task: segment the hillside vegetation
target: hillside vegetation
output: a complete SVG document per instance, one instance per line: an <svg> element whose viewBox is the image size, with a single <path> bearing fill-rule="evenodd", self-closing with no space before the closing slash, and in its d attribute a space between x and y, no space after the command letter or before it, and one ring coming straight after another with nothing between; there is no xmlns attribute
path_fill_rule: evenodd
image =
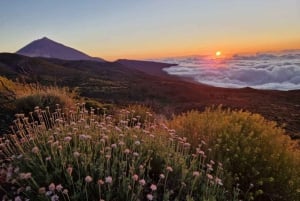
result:
<svg viewBox="0 0 300 201"><path fill-rule="evenodd" d="M0 74L12 80L18 80L23 83L37 83L49 86L59 86L72 88L76 88L79 95L85 97L96 99L102 102L119 105L138 104L148 105L155 110L170 117L173 113L178 114L192 109L203 110L208 106L221 104L225 107L239 109L245 109L254 113L259 113L269 120L275 121L285 128L290 136L294 138L299 138L300 134L300 90L294 91L279 91L257 90L248 88L242 89L227 89L214 87L183 81L177 78L156 73L162 67L151 63L147 63L148 67L156 70L150 72L141 67L147 64L140 62L124 61L114 62L104 62L104 63L89 61L65 61L56 59L32 58L14 54L8 54L2 53L0 56ZM140 65L142 70L138 70Z"/></svg>
<svg viewBox="0 0 300 201"><path fill-rule="evenodd" d="M124 109L108 109L95 102L88 102L100 108L91 107L87 110L85 104L70 105L66 103L63 107L53 101L47 102L37 102L34 111L27 116L21 113L17 114L14 122L13 133L8 135L3 135L0 140L0 155L1 165L0 190L2 199L6 200L10 199L51 200L61 199L70 200L176 200L213 201L217 200L294 201L299 200L300 192L300 155L295 141L290 140L274 122L269 122L259 115L247 112L226 110L220 107L208 109L203 112L193 111L177 116L170 120L154 113L146 107L134 105ZM47 92L45 101L57 96L59 101L72 98L62 93L58 96ZM63 92L66 90L48 88L49 91ZM21 98L22 102L29 103L33 102ZM13 89L19 85L11 83ZM49 103L49 107L42 107Z"/></svg>
<svg viewBox="0 0 300 201"><path fill-rule="evenodd" d="M0 199L5 200L92 200L108 201L113 200L144 200L233 201L241 200L250 201L300 201L300 161L299 144L286 135L286 131L275 123L266 119L260 115L240 110L228 109L232 104L238 108L245 104L246 108L257 101L248 102L247 96L261 94L259 91L250 89L235 90L212 88L179 81L175 79L153 77L134 70L123 68L117 64L98 64L94 62L71 62L56 60L31 59L15 55L7 54L0 64L0 70L5 71L6 77L0 77L1 130L0 147ZM297 96L283 102L286 97L285 93L271 91L266 94L272 98L277 97L275 106L284 109L297 107ZM205 111L194 110L184 113L179 111L195 108L204 109L206 104L217 103L222 95L226 107L206 107ZM208 98L211 94L203 89L216 89L216 100ZM42 65L47 73L33 65ZM278 114L284 118L288 111ZM70 88L59 86L67 83ZM267 107L263 101L261 108ZM152 105L151 110L144 105ZM14 82L7 77L18 80Z"/></svg>
<svg viewBox="0 0 300 201"><path fill-rule="evenodd" d="M174 128L181 137L185 137L192 142L192 146L196 148L203 139L208 146L212 148L211 155L218 160L223 162L224 167L227 171L227 185L238 183L242 191L241 193L248 199L252 199L264 201L269 200L300 200L300 154L297 142L291 141L289 137L285 135L285 131L277 127L276 123L268 121L258 114L252 114L248 112L225 110L220 107L211 109L210 107L203 112L193 111L175 117L169 123L170 127Z"/></svg>

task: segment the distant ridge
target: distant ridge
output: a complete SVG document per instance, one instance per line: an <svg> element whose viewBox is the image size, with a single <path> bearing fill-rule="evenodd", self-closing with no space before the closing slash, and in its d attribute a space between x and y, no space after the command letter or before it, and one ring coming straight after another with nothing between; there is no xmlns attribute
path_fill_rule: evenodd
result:
<svg viewBox="0 0 300 201"><path fill-rule="evenodd" d="M33 41L27 45L16 52L18 54L31 57L32 57L55 58L65 60L90 60L94 61L105 62L106 61L100 58L92 57L84 53L77 50L54 41L46 37L43 37L43 38Z"/></svg>

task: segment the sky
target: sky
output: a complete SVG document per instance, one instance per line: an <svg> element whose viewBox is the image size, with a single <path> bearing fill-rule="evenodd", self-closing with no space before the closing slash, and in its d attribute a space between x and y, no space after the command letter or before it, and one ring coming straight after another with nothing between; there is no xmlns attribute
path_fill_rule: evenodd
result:
<svg viewBox="0 0 300 201"><path fill-rule="evenodd" d="M171 56L198 55L205 55L214 54L218 49L225 54L248 53L252 52L288 49L300 49L300 0L160 0L59 0L1 0L0 5L0 52L15 52L30 42L45 36L51 39L84 52L92 56L97 56L109 60L114 60L118 58L129 58L133 59L152 58Z"/></svg>

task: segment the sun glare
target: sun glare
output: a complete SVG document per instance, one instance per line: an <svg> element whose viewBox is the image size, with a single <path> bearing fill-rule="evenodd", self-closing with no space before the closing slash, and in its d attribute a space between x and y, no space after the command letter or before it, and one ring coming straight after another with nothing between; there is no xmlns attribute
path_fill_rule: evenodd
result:
<svg viewBox="0 0 300 201"><path fill-rule="evenodd" d="M218 51L214 54L218 57L221 56L222 52L221 54L221 51Z"/></svg>

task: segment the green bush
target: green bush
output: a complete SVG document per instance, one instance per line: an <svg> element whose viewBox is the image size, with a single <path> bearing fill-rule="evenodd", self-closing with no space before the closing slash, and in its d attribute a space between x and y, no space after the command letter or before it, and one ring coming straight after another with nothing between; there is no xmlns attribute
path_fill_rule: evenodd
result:
<svg viewBox="0 0 300 201"><path fill-rule="evenodd" d="M49 107L50 111L54 111L57 107L56 108L57 103L62 108L68 108L72 107L75 103L75 94L71 92L68 91L68 89L62 88L51 87L47 87L37 90L31 91L31 93L27 93L20 96L16 99L15 104L15 111L18 111L18 113L25 113L25 114L29 113L32 109L33 108L37 106L42 108Z"/></svg>
<svg viewBox="0 0 300 201"><path fill-rule="evenodd" d="M222 185L222 167L208 157L194 151L186 140L175 135L173 131L168 129L165 125L152 123L147 124L143 127L129 127L124 117L132 115L125 110L121 111L118 123L111 115L95 115L92 108L89 113L79 104L66 116L59 110L49 118L42 115L43 111L39 109L35 110L36 115L41 117L39 123L30 123L27 118L22 115L17 115L18 119L15 122L18 128L15 134L7 136L1 139L0 149L2 154L1 169L2 182L0 191L4 193L3 200L13 199L48 200L105 200L121 200L125 201L152 200L165 201L169 200L208 201L225 201L230 195ZM48 122L52 122L54 126L50 129L45 126ZM237 201L234 196L231 201Z"/></svg>
<svg viewBox="0 0 300 201"><path fill-rule="evenodd" d="M227 186L232 185L232 182L238 182L239 186L242 191L241 195L245 200L274 201L295 201L300 200L300 160L299 149L297 149L295 143L286 135L282 129L277 127L275 123L266 120L261 116L257 114L252 114L248 112L224 110L220 108L208 109L202 113L195 111L189 112L176 117L170 122L170 126L174 128L179 135L187 137L193 144L193 146L197 146L203 140L212 148L211 155L224 163L224 166L227 171L227 178L225 182Z"/></svg>

